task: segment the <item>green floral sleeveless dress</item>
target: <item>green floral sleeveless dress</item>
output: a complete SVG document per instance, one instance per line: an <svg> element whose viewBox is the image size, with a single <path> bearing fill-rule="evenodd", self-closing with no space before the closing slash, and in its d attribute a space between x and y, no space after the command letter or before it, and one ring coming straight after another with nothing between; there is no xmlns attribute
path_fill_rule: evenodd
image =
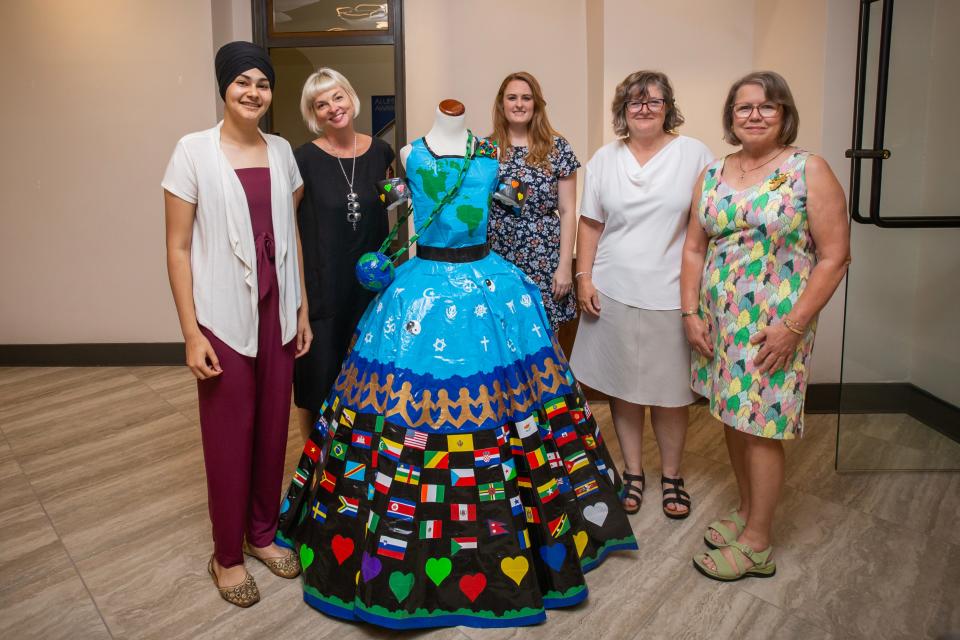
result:
<svg viewBox="0 0 960 640"><path fill-rule="evenodd" d="M723 159L713 162L706 170L698 211L700 222L710 239L700 289L700 313L708 325L715 348L712 360L692 352L692 390L708 399L711 413L725 424L753 435L777 439L792 439L802 436L804 395L808 379L807 366L814 342L815 322L808 328L792 360L783 369L761 375L754 361L761 345L750 344L751 336L789 313L805 287L817 259L806 212L807 191L805 165L810 153L797 150L773 173L757 185L738 191L722 180Z"/></svg>

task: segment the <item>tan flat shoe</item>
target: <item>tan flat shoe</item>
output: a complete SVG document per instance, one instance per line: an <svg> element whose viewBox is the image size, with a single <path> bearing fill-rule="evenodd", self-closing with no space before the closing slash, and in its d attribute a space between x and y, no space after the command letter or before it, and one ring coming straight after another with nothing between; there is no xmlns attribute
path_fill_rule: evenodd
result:
<svg viewBox="0 0 960 640"><path fill-rule="evenodd" d="M260 594L253 576L247 571L244 581L237 585L225 587L220 587L213 565L215 557L211 556L208 566L208 571L222 598L226 601L236 606L243 608L247 608L259 602L260 598Z"/></svg>
<svg viewBox="0 0 960 640"><path fill-rule="evenodd" d="M277 558L261 558L255 555L249 544L245 541L243 545L243 553L261 562L276 576L289 579L295 578L301 574L301 566L298 557L292 551L288 552L285 556Z"/></svg>

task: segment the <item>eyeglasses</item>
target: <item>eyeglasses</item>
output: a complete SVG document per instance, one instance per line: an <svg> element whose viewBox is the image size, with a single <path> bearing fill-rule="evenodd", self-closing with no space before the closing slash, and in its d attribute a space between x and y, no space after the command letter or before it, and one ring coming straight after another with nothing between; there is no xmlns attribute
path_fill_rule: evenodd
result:
<svg viewBox="0 0 960 640"><path fill-rule="evenodd" d="M739 119L746 119L750 118L755 109L762 118L773 118L779 113L780 105L773 103L764 103L759 105L748 103L737 103L732 106L733 114Z"/></svg>
<svg viewBox="0 0 960 640"><path fill-rule="evenodd" d="M655 98L644 101L638 100L631 100L626 103L626 108L629 113L638 113L642 111L644 106L646 106L650 113L660 113L663 109L666 103L664 99Z"/></svg>

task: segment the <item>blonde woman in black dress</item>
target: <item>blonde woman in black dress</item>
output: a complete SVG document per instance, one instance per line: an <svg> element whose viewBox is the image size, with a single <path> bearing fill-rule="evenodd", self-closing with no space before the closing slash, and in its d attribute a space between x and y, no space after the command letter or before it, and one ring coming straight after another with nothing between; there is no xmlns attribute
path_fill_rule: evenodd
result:
<svg viewBox="0 0 960 640"><path fill-rule="evenodd" d="M377 194L376 181L392 175L393 150L384 141L355 131L354 122L360 110L359 98L347 79L334 69L321 68L306 79L302 93L301 110L306 124L319 137L295 150L294 154L304 182L304 197L298 209L298 222L303 248L304 274L314 340L310 353L297 361L294 379L294 397L301 434L307 439L323 402L338 374L355 328L373 294L360 286L354 274L354 266L363 253L377 250L388 232L387 213Z"/></svg>

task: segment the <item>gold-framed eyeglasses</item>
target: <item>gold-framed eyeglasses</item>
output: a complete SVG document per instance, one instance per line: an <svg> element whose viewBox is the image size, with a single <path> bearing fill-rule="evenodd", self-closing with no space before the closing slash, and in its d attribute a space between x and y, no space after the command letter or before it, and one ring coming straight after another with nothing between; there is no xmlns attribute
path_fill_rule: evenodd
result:
<svg viewBox="0 0 960 640"><path fill-rule="evenodd" d="M642 100L633 100L626 102L626 110L631 113L640 113L645 105L650 113L660 113L664 108L666 104L666 100L659 98L652 98L654 99Z"/></svg>
<svg viewBox="0 0 960 640"><path fill-rule="evenodd" d="M732 107L733 114L739 119L745 120L751 117L755 109L762 118L773 118L778 114L780 107L777 103L766 102L761 104L741 103L734 104Z"/></svg>

